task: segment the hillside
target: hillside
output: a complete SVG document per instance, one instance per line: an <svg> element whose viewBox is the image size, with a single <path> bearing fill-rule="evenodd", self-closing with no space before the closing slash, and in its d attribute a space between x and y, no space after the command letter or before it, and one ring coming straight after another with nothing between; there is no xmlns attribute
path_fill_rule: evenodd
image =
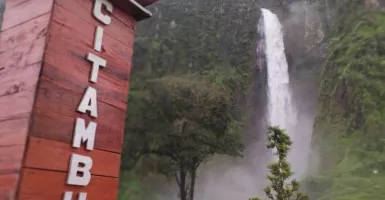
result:
<svg viewBox="0 0 385 200"><path fill-rule="evenodd" d="M297 95L296 100L301 110L306 113L300 117L307 119L301 132L310 132L312 120L306 118L313 115L318 81L323 42L321 34L314 31L317 27L323 29L325 25L323 14L325 8L324 4L312 3L310 7L305 1L258 1L252 0L230 1L198 1L188 0L184 1L162 0L150 7L154 13L154 17L138 25L132 72L126 133L125 152L123 156L120 199L176 199L179 193L174 190L181 184L180 180L175 181L174 172L180 173L189 183L197 177L197 182L193 181L191 185L196 187L196 199L204 199L201 193L217 193L216 188L204 188L205 176L221 178L221 174L233 169L242 170L234 173L230 178L245 182L231 193L231 182L220 184L230 191L222 193L226 200L232 195L247 198L258 192L264 173L247 175L252 170L264 169L266 164L263 158L254 157L265 151L263 136L265 130L263 117L266 103L264 66L257 62L256 45L261 38L257 31L261 7L269 8L278 14L284 26L285 39L288 46L286 50L293 78L292 86ZM224 141L227 148L219 150L210 144L211 153L205 154L204 163L199 162L200 170L196 171L183 170L194 157L196 152L203 152L200 148L201 142L193 137L193 150L178 155L173 152L183 150L172 145L176 142L185 145L183 137L174 134L175 125L184 121L180 117L192 120L198 125L196 134L208 137L207 131L211 132L214 124L207 126L197 120L196 113L203 112L211 113L201 103L213 106L219 103L226 107L221 111L221 115L227 115L228 119L222 118L224 135L217 137L212 143ZM230 101L226 102L206 100L196 102L195 98L203 100L201 95L209 93ZM237 153L243 154L244 159L230 158L225 156L236 156ZM218 87L228 91L223 94ZM224 153L225 157L213 156ZM303 39L306 35L304 42L294 42ZM180 191L179 195L190 191ZM306 19L314 21L309 24ZM248 186L245 181L253 183ZM204 141L212 141L207 137ZM199 129L202 124L205 129Z"/></svg>
<svg viewBox="0 0 385 200"><path fill-rule="evenodd" d="M129 107L125 151L122 162L123 175L121 179L121 188L120 199L169 199L177 196L168 193L173 191L174 179L167 181L162 174L172 174L175 167L174 161L184 166L188 164L197 151L197 159L208 159L212 153L231 154L243 149L241 134L247 124L244 115L248 115L247 110L247 96L251 93L252 77L255 72L254 39L257 34L257 23L259 16L259 12L255 3L251 0L234 2L212 1L180 1L164 0L157 3L150 8L154 13L154 17L138 25L130 88ZM206 141L210 141L213 135L203 132L216 132L220 129L226 131L225 135L218 135L211 141L217 145L203 145L198 139L194 139L193 150L185 151L188 156L187 160L181 158L181 154L177 155L178 159L165 155L167 150L176 151L175 147L169 148L166 137L172 133L174 129L173 122L169 125L168 121L182 122L185 118L192 123ZM163 113L168 112L166 122L158 117L150 117L158 114L149 109L149 104L158 106L154 108ZM211 122L215 117L211 115L213 108L226 117ZM198 112L210 116L203 122L199 121ZM224 149L216 147L222 139L227 142ZM204 100L206 95L218 96L220 99ZM168 103L169 98L174 104L172 109L166 107ZM195 176L195 171L187 172L184 176ZM206 158L202 148L210 148ZM156 93L146 91L167 91L167 97L162 92ZM223 122L223 128L217 127L219 120ZM155 130L148 130L148 124L152 125ZM178 166L176 170L184 173L183 169ZM233 151L229 149L231 144L235 145ZM188 130L183 130L184 134L189 135ZM178 143L183 143L184 139L180 138ZM149 155L145 152L158 152ZM213 101L212 108L207 107ZM182 108L187 109L185 114L178 115L185 112ZM226 107L216 107L221 104Z"/></svg>
<svg viewBox="0 0 385 200"><path fill-rule="evenodd" d="M295 146L305 146L294 152L296 159L289 160L293 166L306 172L299 177L301 185L312 200L385 200L385 100L385 0L238 0L234 1L216 0L160 0L149 8L155 16L138 24L137 28L130 86L124 148L121 167L119 200L244 200L261 194L266 180L264 171L271 160L271 152L266 149L265 135L268 117L266 113L271 103L268 96L268 84L265 39L258 26L262 15L261 8L267 8L277 15L283 30L284 52L286 60L275 63L287 65L288 83L296 116L295 127L290 135L297 136ZM4 0L0 0L0 28L4 4ZM286 114L282 108L282 115Z"/></svg>
<svg viewBox="0 0 385 200"><path fill-rule="evenodd" d="M385 74L384 60L385 52L384 48L385 14L381 11L383 2L371 1L362 2L354 1L345 1L343 6L338 11L338 19L328 45L328 56L323 70L318 103L318 110L313 135L313 143L316 148L312 157L314 162L312 170L317 174L309 179L309 186L313 192L314 199L346 200L363 199L385 199L385 194L383 189L385 185L384 166L384 134L385 128L384 124Z"/></svg>

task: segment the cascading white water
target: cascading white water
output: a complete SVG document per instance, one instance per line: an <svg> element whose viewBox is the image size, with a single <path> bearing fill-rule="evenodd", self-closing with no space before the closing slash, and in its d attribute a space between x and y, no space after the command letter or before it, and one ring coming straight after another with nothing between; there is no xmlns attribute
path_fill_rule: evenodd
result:
<svg viewBox="0 0 385 200"><path fill-rule="evenodd" d="M300 150L297 141L297 136L295 132L297 121L297 114L295 104L292 103L292 94L289 82L289 74L283 38L282 27L278 18L274 13L266 9L262 9L263 20L264 24L265 46L265 52L267 68L267 84L268 100L267 119L270 126L278 126L286 130L288 135L290 136L293 142L292 148L293 150L289 155L288 159L292 164L294 172L300 176L303 171L303 167L299 165L305 164L303 160L298 156L297 151Z"/></svg>
<svg viewBox="0 0 385 200"><path fill-rule="evenodd" d="M293 141L292 151L289 155L289 161L292 165L295 174L295 178L299 178L305 169L307 157L303 155L308 151L309 141L303 140L304 136L307 131L299 130L302 128L297 126L297 108L292 100L292 94L289 79L288 64L286 58L281 25L277 16L268 10L262 8L262 18L258 25L258 33L260 37L257 42L256 50L258 62L256 66L261 67L266 63L267 75L267 89L268 95L267 116L268 124L286 129L288 133ZM264 196L263 189L269 183L265 178L267 171L266 167L270 161L270 153L266 149L266 140L260 139L252 143L251 153L242 158L230 158L226 156L215 156L207 163L201 166L198 174L196 192L196 200L203 200L220 199L223 200L247 199L253 196ZM261 134L260 130L253 129L252 134ZM301 118L301 112L298 117L303 122Z"/></svg>
<svg viewBox="0 0 385 200"><path fill-rule="evenodd" d="M262 9L263 18L265 26L264 28L265 34L265 52L267 65L268 85L268 112L267 114L269 125L278 125L282 128L289 129L291 125L296 123L296 115L294 107L291 101L292 95L290 90L289 81L288 65L287 63L284 46L282 28L278 18L274 13L266 9Z"/></svg>

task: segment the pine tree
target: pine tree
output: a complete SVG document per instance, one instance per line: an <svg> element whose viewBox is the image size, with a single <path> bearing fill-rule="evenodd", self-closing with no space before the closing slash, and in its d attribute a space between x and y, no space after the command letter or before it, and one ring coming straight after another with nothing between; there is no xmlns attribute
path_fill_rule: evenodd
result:
<svg viewBox="0 0 385 200"><path fill-rule="evenodd" d="M285 132L285 131L276 126L274 127L268 127L268 141L267 148L276 150L275 156L276 155L279 161L269 164L268 167L270 173L266 178L270 180L271 184L264 189L266 196L271 200L309 200L308 196L307 196L300 192L300 186L299 182L294 179L289 183L288 179L294 174L291 169L291 167L286 158L290 149L292 142L289 136ZM260 198L252 198L248 200L260 200Z"/></svg>

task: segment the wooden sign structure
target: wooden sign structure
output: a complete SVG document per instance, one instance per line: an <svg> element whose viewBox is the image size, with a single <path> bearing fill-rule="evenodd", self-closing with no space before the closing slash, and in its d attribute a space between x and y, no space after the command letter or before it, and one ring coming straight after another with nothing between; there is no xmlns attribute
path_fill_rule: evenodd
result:
<svg viewBox="0 0 385 200"><path fill-rule="evenodd" d="M117 199L118 182L126 113L131 63L136 22L148 18L151 14L143 7L155 2L155 0L6 0L2 30L0 34L0 200L26 199L31 200L111 200Z"/></svg>

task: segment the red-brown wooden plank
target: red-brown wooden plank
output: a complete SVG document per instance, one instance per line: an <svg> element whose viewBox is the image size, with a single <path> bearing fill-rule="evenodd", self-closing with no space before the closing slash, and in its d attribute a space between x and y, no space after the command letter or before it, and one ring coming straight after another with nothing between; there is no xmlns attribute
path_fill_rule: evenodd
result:
<svg viewBox="0 0 385 200"><path fill-rule="evenodd" d="M107 67L99 69L98 80L95 84L89 82L90 73L93 65L85 59L87 53L93 50L86 51L87 48L81 48L77 47L81 42L80 40L77 46L71 41L62 41L59 39L55 41L51 40L48 46L45 58L46 63L43 68L42 74L56 81L60 82L62 86L78 93L83 93L85 86L90 85L98 90L98 97L100 101L113 105L122 110L126 110L126 106L128 93L129 65L116 65L115 63L107 61ZM120 67L114 67L116 66L122 66Z"/></svg>
<svg viewBox="0 0 385 200"><path fill-rule="evenodd" d="M0 37L0 52L4 51L5 50L10 50L13 48L23 44L30 43L42 37L46 36L48 23L51 15L48 13L46 14L36 18L14 27L1 32Z"/></svg>
<svg viewBox="0 0 385 200"><path fill-rule="evenodd" d="M0 55L0 108L0 121L21 117L27 117L32 110L33 100L34 102L35 90L37 81L41 66L40 62L42 58L44 46L45 38L42 38L30 44L20 46L9 51L1 52Z"/></svg>
<svg viewBox="0 0 385 200"><path fill-rule="evenodd" d="M6 0L5 5L6 6L3 18L2 30L7 30L7 29L35 18L51 11L53 2L53 0L26 0L22 1L18 0L17 1L13 0Z"/></svg>
<svg viewBox="0 0 385 200"><path fill-rule="evenodd" d="M60 13L56 9L62 8L71 13L71 14L80 18L85 22L94 26L103 26L105 34L110 36L114 38L122 43L127 46L132 46L132 42L134 34L136 22L134 18L122 12L119 8L115 7L114 8L112 15L108 13L111 17L111 22L108 26L103 24L93 17L92 13L93 5L94 1L86 0L56 0L54 10L55 8L54 18L58 19L61 18Z"/></svg>
<svg viewBox="0 0 385 200"><path fill-rule="evenodd" d="M37 96L36 105L36 109L43 111L49 111L68 116L79 117L87 119L89 115L77 112L76 110L83 96L83 93L76 93L70 90L61 87L60 83L53 81L46 77L42 76L40 80L39 90ZM98 101L98 116L96 119L92 118L92 121L96 122L98 125L103 126L109 127L110 130L118 130L122 131L125 127L125 120L126 112L108 104ZM84 91L86 88L84 86Z"/></svg>
<svg viewBox="0 0 385 200"><path fill-rule="evenodd" d="M59 7L57 7L53 16L53 20L52 25L50 29L50 42L54 41L55 42L61 41L67 44L71 44L75 47L79 48L79 50L83 51L83 58L89 51L107 60L107 65L112 66L109 68L117 68L113 70L123 73L129 71L128 65L131 63L131 59L133 50L133 45L134 35L130 35L125 39L130 45L124 45L107 34L103 34L102 52L100 53L93 50L94 35L96 27L87 23L86 21Z"/></svg>
<svg viewBox="0 0 385 200"><path fill-rule="evenodd" d="M50 170L68 172L69 162L72 153L91 157L93 161L93 166L91 170L91 174L104 176L115 177L119 177L120 161L120 154L98 150L87 151L82 146L80 149L74 148L73 149L71 144L50 140L40 138L30 137L24 165L24 167ZM96 133L96 137L98 136Z"/></svg>
<svg viewBox="0 0 385 200"><path fill-rule="evenodd" d="M10 68L8 72L3 74L0 73L0 98L7 98L3 96L5 96L26 91L35 91L41 67L41 63L38 63L20 68Z"/></svg>
<svg viewBox="0 0 385 200"><path fill-rule="evenodd" d="M45 36L38 39L30 43L21 45L13 49L0 52L0 101L0 121L21 117L27 117L31 111L35 93L35 87L40 70L41 62L43 56L45 40Z"/></svg>
<svg viewBox="0 0 385 200"><path fill-rule="evenodd" d="M29 117L32 110L34 97L35 93L34 91L25 91L23 92L17 93L5 96L0 97L0 121L10 120L11 119L24 118Z"/></svg>
<svg viewBox="0 0 385 200"><path fill-rule="evenodd" d="M8 146L0 147L0 172L14 172L18 171L21 167L21 164L24 151L24 145L18 145L14 146Z"/></svg>
<svg viewBox="0 0 385 200"><path fill-rule="evenodd" d="M16 174L0 174L0 199L3 200L14 200L15 198L16 189L18 178L19 176Z"/></svg>
<svg viewBox="0 0 385 200"><path fill-rule="evenodd" d="M27 118L21 118L17 119L1 121L0 124L0 147L5 146L24 145L25 143L27 132L28 131L29 119Z"/></svg>
<svg viewBox="0 0 385 200"><path fill-rule="evenodd" d="M74 129L75 118L79 117L87 120L87 125L91 118L86 114L76 112L76 109L83 95L64 88L60 86L60 83L57 83L43 76L41 80L36 101L35 108L33 115L33 124L31 128L30 135L69 143L71 142ZM98 149L116 152L121 152L123 140L123 135L125 124L125 112L112 106L99 101L98 102L98 119L91 119L97 124L95 148Z"/></svg>
<svg viewBox="0 0 385 200"><path fill-rule="evenodd" d="M53 0L6 0L5 4L6 8L3 17L2 30L0 36L0 199L9 200L15 199L15 195L17 188L17 183L24 153L26 137L28 129L35 93L36 86L41 67L41 63L44 51L48 22L51 15L43 13L47 13L51 10Z"/></svg>
<svg viewBox="0 0 385 200"><path fill-rule="evenodd" d="M32 64L35 64L42 61L44 50L46 37L42 37L35 40L31 43L21 45L13 49L0 52L0 73L2 77L11 76L12 71L23 68Z"/></svg>
<svg viewBox="0 0 385 200"><path fill-rule="evenodd" d="M87 199L108 200L116 200L117 198L118 178L113 178L97 176L92 176L89 184L85 187L78 187L66 185L67 173L61 172L42 170L31 169L25 168L22 173L22 183L20 186L19 195L19 200L51 200L62 199L65 191L73 191L77 197L77 192L87 192Z"/></svg>
<svg viewBox="0 0 385 200"><path fill-rule="evenodd" d="M50 37L45 58L47 64L43 69L43 75L47 76L60 82L62 86L82 94L85 85L89 84L89 78L92 64L85 59L87 53L91 52L107 60L107 67L99 70L98 83L92 84L98 91L98 96L101 101L118 107L123 110L126 110L127 97L128 93L128 80L131 66L132 48L126 47L106 34L103 39L103 48L104 52L100 53L93 50L93 35L96 27L89 24L85 21L75 16L71 13L58 6L56 7L50 32ZM133 35L125 40L133 41Z"/></svg>
<svg viewBox="0 0 385 200"><path fill-rule="evenodd" d="M41 37L29 43L25 43L12 49L0 52L0 108L0 121L22 117L28 117L32 109L35 93L36 84L40 70L41 63L43 56L44 48L46 37Z"/></svg>

